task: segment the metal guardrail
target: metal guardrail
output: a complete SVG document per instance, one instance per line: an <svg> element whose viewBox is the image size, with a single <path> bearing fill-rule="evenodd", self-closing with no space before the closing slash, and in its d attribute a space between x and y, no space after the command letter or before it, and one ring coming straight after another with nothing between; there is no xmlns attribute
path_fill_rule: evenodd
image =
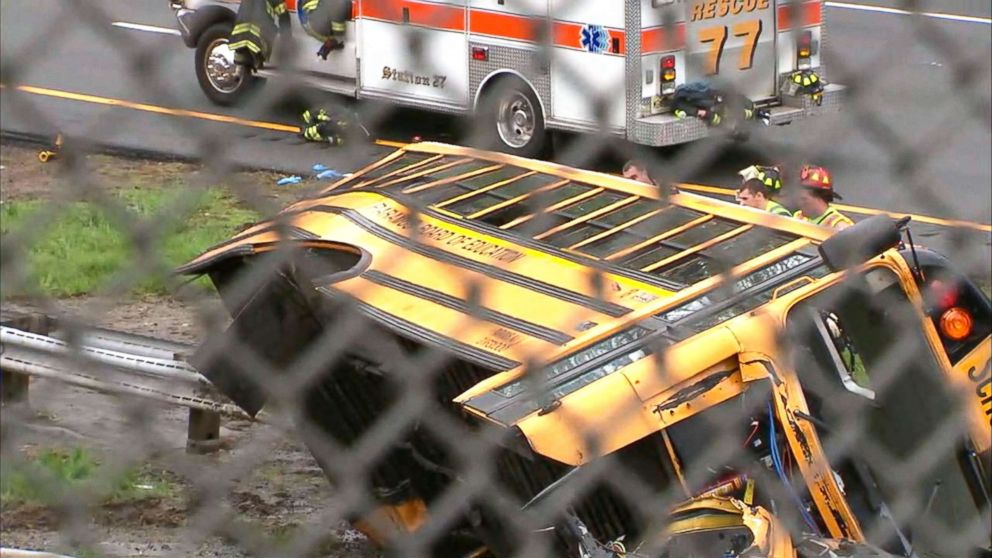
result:
<svg viewBox="0 0 992 558"><path fill-rule="evenodd" d="M187 449L198 452L214 450L219 442L220 416L251 420L255 420L216 391L205 377L180 359L191 350L189 346L157 339L103 329L86 329L71 337L65 329L55 329L54 334L72 341L7 326L0 326L0 371L3 375L4 403L27 400L29 377L43 378L107 394L129 397L136 397L190 409ZM53 324L53 320L46 317L27 322Z"/></svg>

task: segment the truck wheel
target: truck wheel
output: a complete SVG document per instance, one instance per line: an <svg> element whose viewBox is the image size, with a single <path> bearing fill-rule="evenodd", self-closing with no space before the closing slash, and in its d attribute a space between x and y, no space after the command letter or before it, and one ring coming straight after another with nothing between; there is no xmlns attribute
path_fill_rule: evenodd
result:
<svg viewBox="0 0 992 558"><path fill-rule="evenodd" d="M484 127L485 147L520 156L534 158L544 154L548 141L543 112L537 98L530 88L521 80L514 78L505 78L496 82L491 90L485 92L478 110L481 117L478 121L479 125Z"/></svg>
<svg viewBox="0 0 992 558"><path fill-rule="evenodd" d="M218 105L227 106L234 104L252 87L257 79L241 66L234 63L234 53L227 45L233 25L228 22L220 22L212 25L206 29L198 39L195 57L195 71L200 87L208 98Z"/></svg>

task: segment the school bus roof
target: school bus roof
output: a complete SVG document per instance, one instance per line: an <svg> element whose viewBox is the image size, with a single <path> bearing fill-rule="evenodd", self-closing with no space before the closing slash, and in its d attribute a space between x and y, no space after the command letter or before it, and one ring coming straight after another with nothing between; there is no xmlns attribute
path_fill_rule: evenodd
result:
<svg viewBox="0 0 992 558"><path fill-rule="evenodd" d="M665 195L659 188L605 174L468 148L432 143L408 145L210 250L178 270L185 273L203 273L224 259L267 251L288 239L314 250L347 248L367 255L361 269L342 279L314 286L327 295L348 297L373 319L404 334L447 349L468 360L496 372L517 368L520 363L557 358L567 353L617 345L660 327L669 341L678 342L767 301L788 282L823 269L814 245L830 235L830 230L692 194Z"/></svg>

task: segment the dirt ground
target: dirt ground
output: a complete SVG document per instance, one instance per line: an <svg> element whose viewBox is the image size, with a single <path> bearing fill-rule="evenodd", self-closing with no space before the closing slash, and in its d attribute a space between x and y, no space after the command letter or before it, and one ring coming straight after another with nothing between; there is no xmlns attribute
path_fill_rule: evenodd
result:
<svg viewBox="0 0 992 558"><path fill-rule="evenodd" d="M188 556L226 558L257 556L366 557L378 555L369 542L345 523L322 518L335 494L312 457L290 430L258 422L223 420L221 428L222 450L212 455L193 455L185 453L187 410L92 392L45 379L33 379L28 405L6 405L2 410L0 437L4 469L17 459L29 458L48 448L85 448L109 466L140 466L162 471L172 488L166 495L121 502L105 502L70 492L56 507L33 504L5 505L0 511L0 546L62 552L81 557L143 557ZM2 312L40 309L50 314L75 317L88 324L193 344L204 334L202 313L219 307L217 300L183 301L167 297L114 300L80 297L68 299L3 301ZM35 149L4 145L0 153L0 203L13 199L45 199L59 194L68 183L56 164L39 164ZM87 164L112 185L116 179L164 173L179 180L192 180L200 170L193 165L90 156ZM239 178L257 184L261 194L280 205L305 192L303 188L290 191L276 185L271 173L246 173Z"/></svg>

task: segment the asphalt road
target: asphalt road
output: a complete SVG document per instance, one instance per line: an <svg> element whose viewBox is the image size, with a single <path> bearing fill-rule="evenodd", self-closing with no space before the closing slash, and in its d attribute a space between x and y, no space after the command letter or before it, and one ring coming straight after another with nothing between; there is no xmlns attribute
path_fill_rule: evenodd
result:
<svg viewBox="0 0 992 558"><path fill-rule="evenodd" d="M992 220L992 142L989 93L992 88L992 36L986 23L924 18L830 6L828 2L826 60L829 80L856 86L853 100L841 115L757 131L749 143L741 145L714 140L654 152L671 178L713 185L733 185L736 170L757 161L815 161L830 167L847 204L988 223ZM228 109L212 105L200 92L193 71L193 55L176 36L111 27L113 20L175 29L175 20L165 0L71 2L67 0L5 0L0 6L0 79L6 86L0 98L0 126L6 132L49 133L59 129L74 138L123 147L302 172L317 162L345 171L357 167L389 149L365 145L339 149L304 143L287 133L23 93L11 86L28 85L170 107L293 124L294 114L268 105L278 93L270 83L250 106ZM358 108L385 116L374 130L376 137L404 141L415 135L442 141L458 141L462 120L407 110L362 106ZM990 235L970 233L960 238L940 228L919 227L928 244L958 253L974 272L988 274ZM988 2L945 0L921 3L921 9L988 18ZM589 159L585 150L563 147L557 156L568 162L616 171L624 152ZM565 138L574 146L598 142L587 138Z"/></svg>

